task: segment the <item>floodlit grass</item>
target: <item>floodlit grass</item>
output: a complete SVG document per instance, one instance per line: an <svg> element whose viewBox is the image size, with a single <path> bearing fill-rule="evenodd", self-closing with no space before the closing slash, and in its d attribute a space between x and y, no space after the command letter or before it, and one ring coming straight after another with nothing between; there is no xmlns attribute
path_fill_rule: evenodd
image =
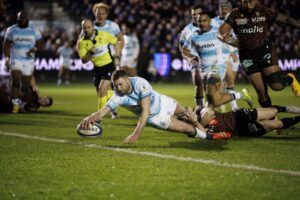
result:
<svg viewBox="0 0 300 200"><path fill-rule="evenodd" d="M55 99L52 107L33 114L0 114L0 199L298 199L300 195L300 125L285 131L280 135L270 133L262 138L236 138L226 141L201 141L189 138L182 134L168 132L146 127L138 141L132 145L126 145L121 142L131 133L135 127L137 119L134 115L123 109L119 109L121 119L111 121L110 117L105 118L103 125L103 134L100 138L92 139L83 138L77 135L76 126L83 117L95 111L97 101L95 91L92 84L75 84L68 87L57 88L53 85L40 85L41 93L50 95ZM153 84L154 88L158 91L173 97L186 106L193 106L193 84ZM293 96L290 89L279 92L271 92L274 104L300 106L300 99ZM226 167L224 163L248 166L250 165L268 169L264 172L251 169ZM140 152L157 153L154 155L172 155L172 158L163 158L138 154ZM27 135L32 138L26 138L4 135L2 133L10 133ZM201 162L211 160L221 162L221 166ZM283 170L298 172L298 175L279 173ZM251 86L247 85L255 99L256 97ZM190 161L178 160L181 158L190 158ZM243 102L239 102L240 107L247 105ZM45 138L57 140L49 141L44 141ZM276 170L270 173L270 169ZM240 85L238 89L244 87Z"/></svg>

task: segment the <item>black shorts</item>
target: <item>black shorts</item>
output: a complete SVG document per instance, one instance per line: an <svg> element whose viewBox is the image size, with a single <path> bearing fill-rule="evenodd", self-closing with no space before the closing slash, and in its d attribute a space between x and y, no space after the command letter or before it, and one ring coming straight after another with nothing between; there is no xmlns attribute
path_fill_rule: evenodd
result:
<svg viewBox="0 0 300 200"><path fill-rule="evenodd" d="M257 110L255 109L248 109L244 108L236 111L235 112L235 117L236 131L240 137L241 136L256 137L260 136L264 129L263 129L262 125L257 122L257 115L258 117Z"/></svg>
<svg viewBox="0 0 300 200"><path fill-rule="evenodd" d="M98 67L94 67L93 72L94 70L94 83L95 87L98 87L100 83L101 80L111 80L111 76L112 74L115 70L114 63L112 62L104 66Z"/></svg>
<svg viewBox="0 0 300 200"><path fill-rule="evenodd" d="M250 75L254 73L261 72L263 68L266 68L271 66L278 65L278 58L276 52L275 47L270 44L267 44L260 48L254 50L242 51L239 52L240 62L247 75Z"/></svg>

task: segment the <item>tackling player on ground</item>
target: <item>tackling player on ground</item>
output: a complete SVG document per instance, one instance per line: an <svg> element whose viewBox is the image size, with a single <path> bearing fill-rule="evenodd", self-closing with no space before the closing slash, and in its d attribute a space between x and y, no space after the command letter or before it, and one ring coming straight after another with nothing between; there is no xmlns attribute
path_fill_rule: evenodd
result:
<svg viewBox="0 0 300 200"><path fill-rule="evenodd" d="M196 128L200 123L200 127L204 127L208 129L213 134L208 134L208 139L228 139L234 136L259 137L267 133L274 130L285 129L291 127L300 122L300 115L295 117L285 118L279 120L273 118L279 113L285 113L300 114L300 107L292 106L272 106L274 107L264 108L248 109L244 108L233 111L226 113L220 113L216 111L209 107L197 107L194 112L189 108L187 114L189 120L190 120Z"/></svg>

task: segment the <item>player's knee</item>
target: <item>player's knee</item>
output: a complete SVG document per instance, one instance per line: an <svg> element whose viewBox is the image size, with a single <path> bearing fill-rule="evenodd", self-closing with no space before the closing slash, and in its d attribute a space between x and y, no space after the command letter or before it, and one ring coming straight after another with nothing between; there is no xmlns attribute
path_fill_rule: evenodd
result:
<svg viewBox="0 0 300 200"><path fill-rule="evenodd" d="M270 88L275 91L279 91L284 89L285 88L283 84L282 83L278 83L276 84L270 84Z"/></svg>
<svg viewBox="0 0 300 200"><path fill-rule="evenodd" d="M271 88L272 89L276 91L277 91L281 90L285 88L285 80L280 71L276 72L270 74L266 76L266 79L268 83Z"/></svg>

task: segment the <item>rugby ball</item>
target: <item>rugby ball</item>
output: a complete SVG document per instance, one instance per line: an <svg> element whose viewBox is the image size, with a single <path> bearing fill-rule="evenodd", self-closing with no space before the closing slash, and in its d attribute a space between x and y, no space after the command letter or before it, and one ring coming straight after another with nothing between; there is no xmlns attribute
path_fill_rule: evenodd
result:
<svg viewBox="0 0 300 200"><path fill-rule="evenodd" d="M80 136L92 138L98 137L102 135L102 128L99 123L94 123L94 125L90 125L90 128L86 130L81 129L80 124L77 126L77 132Z"/></svg>

